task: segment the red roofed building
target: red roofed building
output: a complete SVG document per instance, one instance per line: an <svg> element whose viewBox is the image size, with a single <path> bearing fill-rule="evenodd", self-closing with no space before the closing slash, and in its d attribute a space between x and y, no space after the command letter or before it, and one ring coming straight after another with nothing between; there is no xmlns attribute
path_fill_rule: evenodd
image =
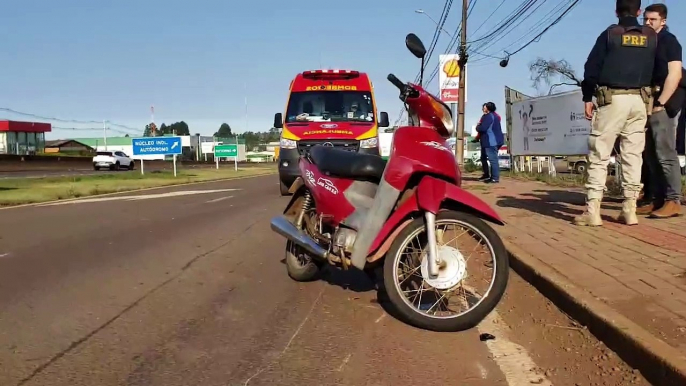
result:
<svg viewBox="0 0 686 386"><path fill-rule="evenodd" d="M51 132L52 126L48 123L30 122L12 121L6 120L0 122L0 154L19 154L24 155L44 152L45 142L45 132Z"/></svg>

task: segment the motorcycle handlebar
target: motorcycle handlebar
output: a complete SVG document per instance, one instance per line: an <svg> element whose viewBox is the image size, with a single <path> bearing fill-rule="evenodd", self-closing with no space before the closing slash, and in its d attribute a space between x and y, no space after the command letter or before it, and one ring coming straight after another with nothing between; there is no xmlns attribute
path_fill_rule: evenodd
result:
<svg viewBox="0 0 686 386"><path fill-rule="evenodd" d="M404 92L405 91L407 86L394 75L393 74L389 74L387 77L388 81L389 81L394 85L402 92Z"/></svg>

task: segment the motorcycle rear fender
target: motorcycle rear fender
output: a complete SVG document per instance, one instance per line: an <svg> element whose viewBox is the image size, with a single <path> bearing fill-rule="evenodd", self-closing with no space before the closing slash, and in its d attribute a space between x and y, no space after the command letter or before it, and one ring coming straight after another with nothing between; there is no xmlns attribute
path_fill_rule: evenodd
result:
<svg viewBox="0 0 686 386"><path fill-rule="evenodd" d="M374 241L369 251L369 256L377 251L397 227L414 214L426 211L436 214L442 209L460 210L471 213L483 219L499 225L506 225L502 219L487 203L463 189L449 182L429 176L425 176L418 185L416 190L388 219Z"/></svg>

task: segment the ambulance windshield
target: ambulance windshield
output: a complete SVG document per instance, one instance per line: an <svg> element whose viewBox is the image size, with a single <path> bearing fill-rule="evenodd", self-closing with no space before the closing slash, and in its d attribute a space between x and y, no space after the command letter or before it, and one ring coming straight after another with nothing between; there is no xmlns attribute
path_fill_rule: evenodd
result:
<svg viewBox="0 0 686 386"><path fill-rule="evenodd" d="M290 97L287 110L286 119L286 123L301 122L348 121L365 122L371 123L375 122L374 111L371 94L370 92L352 91L308 91L306 92L293 92Z"/></svg>

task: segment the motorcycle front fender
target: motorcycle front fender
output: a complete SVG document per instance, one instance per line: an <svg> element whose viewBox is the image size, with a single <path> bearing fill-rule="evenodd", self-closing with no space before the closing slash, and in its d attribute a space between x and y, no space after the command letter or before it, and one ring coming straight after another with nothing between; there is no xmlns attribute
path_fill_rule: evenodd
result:
<svg viewBox="0 0 686 386"><path fill-rule="evenodd" d="M429 176L425 176L420 182L417 191L417 198L419 209L437 214L440 209L454 206L465 209L487 220L499 225L505 225L505 222L491 206L473 194L449 182Z"/></svg>
<svg viewBox="0 0 686 386"><path fill-rule="evenodd" d="M390 216L378 234L369 250L370 256L376 252L386 241L396 228L415 213L426 211L436 214L442 209L455 209L473 213L482 218L499 225L505 225L504 221L489 205L479 198L465 190L449 182L432 177L427 176L422 179L414 193L395 211Z"/></svg>

